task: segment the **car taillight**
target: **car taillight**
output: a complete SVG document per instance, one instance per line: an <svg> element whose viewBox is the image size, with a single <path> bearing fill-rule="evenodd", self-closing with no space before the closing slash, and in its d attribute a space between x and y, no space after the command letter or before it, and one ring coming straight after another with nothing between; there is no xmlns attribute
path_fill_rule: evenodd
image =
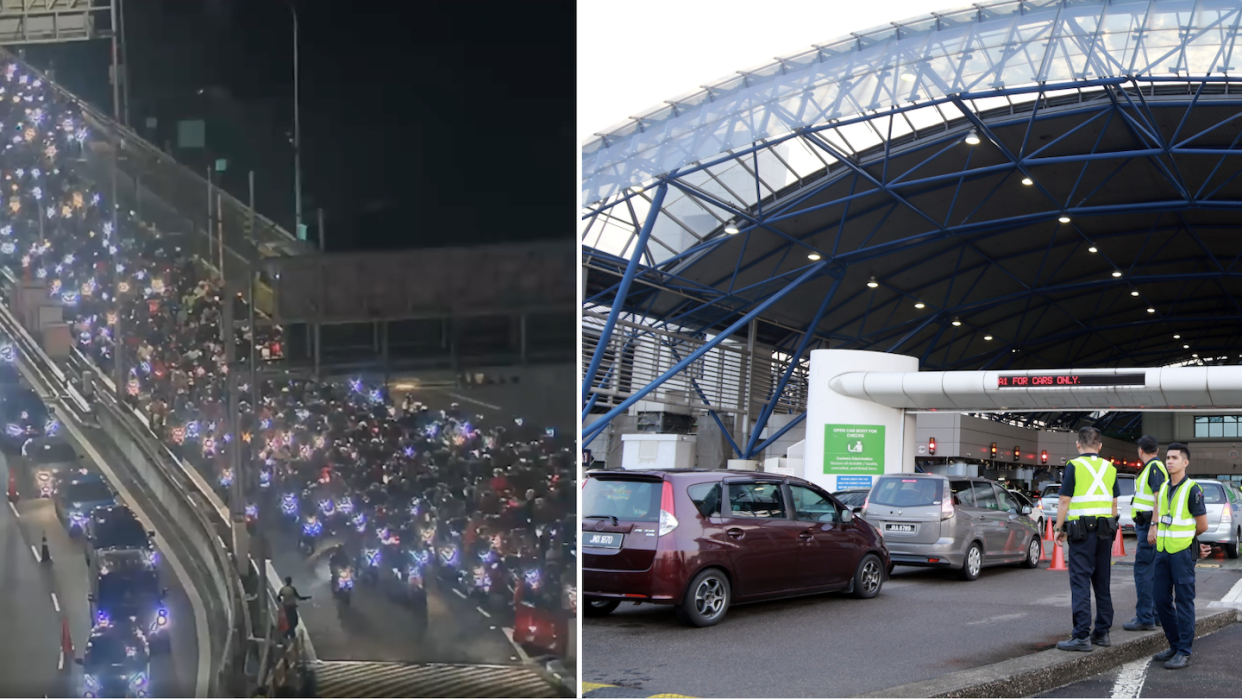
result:
<svg viewBox="0 0 1242 699"><path fill-rule="evenodd" d="M1223 507L1221 522L1232 522L1232 517L1231 506L1227 504Z"/></svg>
<svg viewBox="0 0 1242 699"><path fill-rule="evenodd" d="M673 487L671 482L665 481L663 484L663 489L662 493L658 535L663 536L672 532L680 524L674 515Z"/></svg>
<svg viewBox="0 0 1242 699"><path fill-rule="evenodd" d="M952 498L951 496L942 500L941 505L941 519L944 520L953 517L955 513L955 508L953 504Z"/></svg>

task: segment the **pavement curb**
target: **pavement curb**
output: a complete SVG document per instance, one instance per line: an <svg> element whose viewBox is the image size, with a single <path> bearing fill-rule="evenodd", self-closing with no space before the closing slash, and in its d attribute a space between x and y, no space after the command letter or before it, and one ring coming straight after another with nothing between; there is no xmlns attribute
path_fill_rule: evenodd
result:
<svg viewBox="0 0 1242 699"><path fill-rule="evenodd" d="M1111 634L1114 645L1106 648L1097 647L1092 653L1071 653L1052 649L976 668L951 673L935 678L860 695L864 697L1025 697L1037 695L1087 678L1167 648L1167 642L1161 630L1143 632L1116 631ZM1196 638L1224 629L1238 620L1238 611L1234 609L1196 609Z"/></svg>

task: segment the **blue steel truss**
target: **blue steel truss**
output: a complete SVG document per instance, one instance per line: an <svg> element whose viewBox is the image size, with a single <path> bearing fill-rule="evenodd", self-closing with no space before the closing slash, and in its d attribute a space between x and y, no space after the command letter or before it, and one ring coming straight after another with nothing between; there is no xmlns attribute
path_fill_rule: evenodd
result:
<svg viewBox="0 0 1242 699"><path fill-rule="evenodd" d="M760 341L793 357L763 402L749 440L731 445L742 459L763 451L759 436L808 350L826 346L910 353L930 369L1149 366L1228 356L1242 345L1242 117L1242 79L1232 75L1242 2L1008 1L894 25L804 53L666 105L584 147L583 257L588 270L586 308L608 310L608 321L582 380L584 417L596 408L600 366L616 320L624 312L710 339L616 405L583 432L589 441L615 416L756 319ZM1133 429L1132 417L1107 419L1109 428Z"/></svg>

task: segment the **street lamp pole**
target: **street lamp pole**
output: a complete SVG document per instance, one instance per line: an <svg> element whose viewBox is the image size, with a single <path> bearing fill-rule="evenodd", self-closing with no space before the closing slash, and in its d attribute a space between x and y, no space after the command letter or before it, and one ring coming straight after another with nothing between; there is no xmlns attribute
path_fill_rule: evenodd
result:
<svg viewBox="0 0 1242 699"><path fill-rule="evenodd" d="M298 15L294 3L290 0L286 3L291 13L293 24L293 53L294 131L293 135L295 191L295 236L301 236L302 228L302 171L300 157L300 94L299 65L299 28Z"/></svg>

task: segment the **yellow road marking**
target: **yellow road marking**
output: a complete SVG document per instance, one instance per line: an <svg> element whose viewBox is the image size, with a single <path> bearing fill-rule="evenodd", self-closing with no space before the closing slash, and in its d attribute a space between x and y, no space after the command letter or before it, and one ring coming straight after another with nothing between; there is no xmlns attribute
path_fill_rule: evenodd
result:
<svg viewBox="0 0 1242 699"><path fill-rule="evenodd" d="M583 681L585 682L581 682L582 692L584 693L598 689L604 688L613 687L613 685L599 683L587 682Z"/></svg>

